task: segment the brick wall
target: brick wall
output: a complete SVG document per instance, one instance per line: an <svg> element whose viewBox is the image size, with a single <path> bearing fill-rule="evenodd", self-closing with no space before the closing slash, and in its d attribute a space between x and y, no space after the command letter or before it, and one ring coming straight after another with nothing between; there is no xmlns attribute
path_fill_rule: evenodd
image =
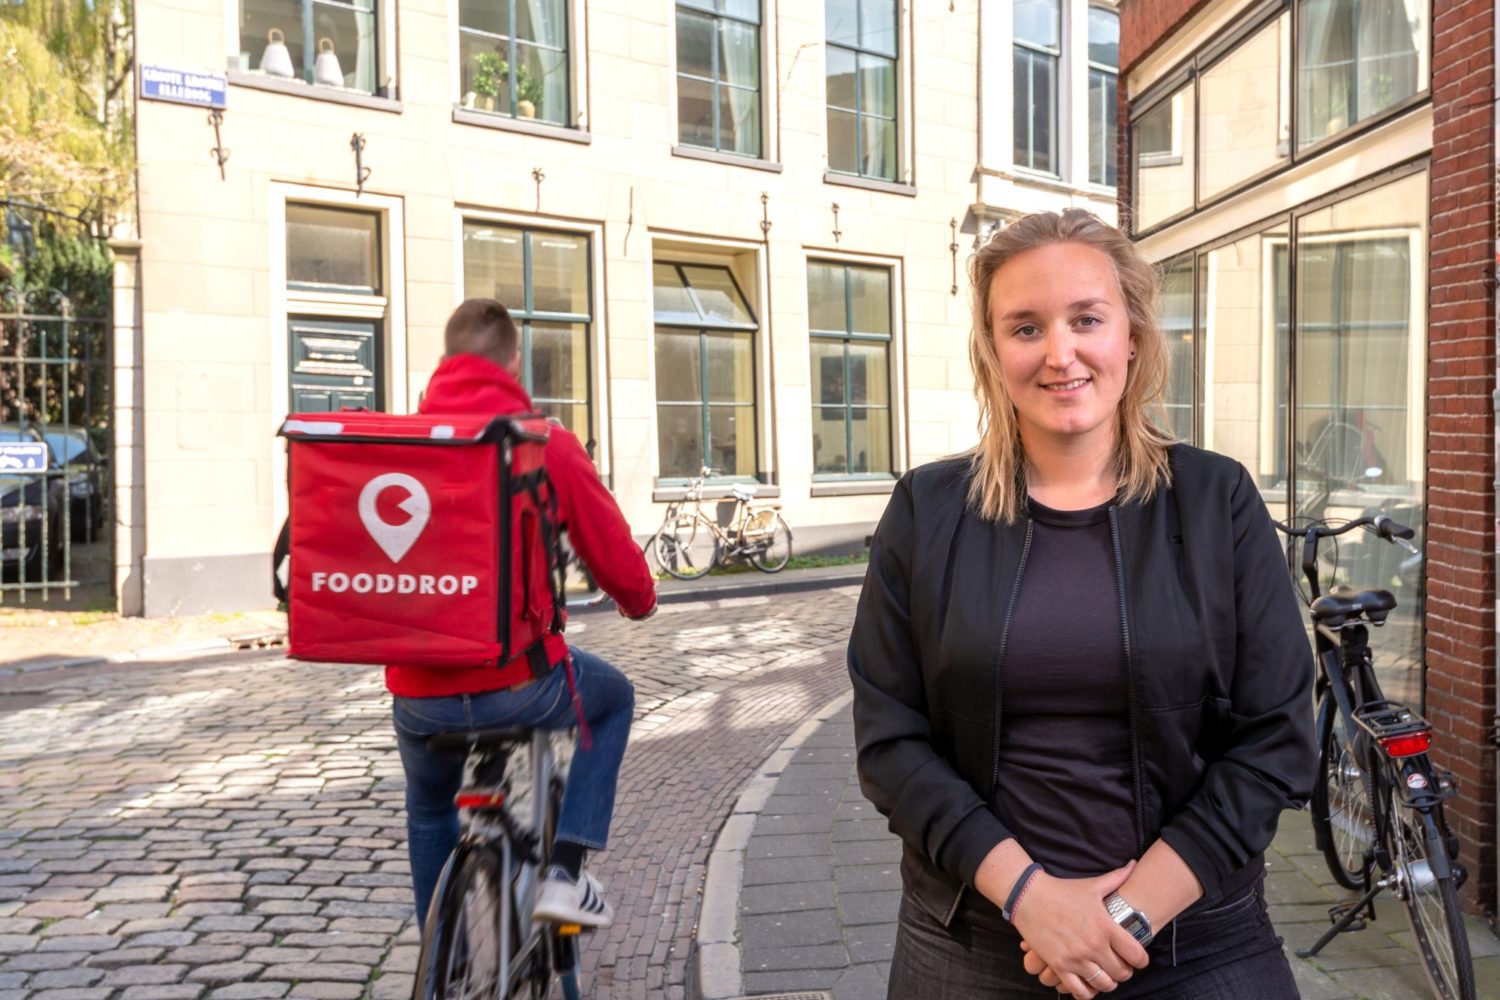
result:
<svg viewBox="0 0 1500 1000"><path fill-rule="evenodd" d="M1171 29L1206 4L1208 0L1122 0L1119 7L1121 16L1119 61L1122 75L1170 33Z"/></svg>
<svg viewBox="0 0 1500 1000"><path fill-rule="evenodd" d="M1432 159L1429 280L1430 294L1428 385L1428 490L1427 713L1434 725L1438 761L1457 775L1461 792L1449 809L1450 821L1464 843L1464 859L1474 876L1465 892L1470 903L1495 906L1495 756L1486 739L1496 711L1494 468L1495 302L1486 280L1492 272L1495 231L1494 61L1493 0L1436 0L1434 7L1434 147Z"/></svg>

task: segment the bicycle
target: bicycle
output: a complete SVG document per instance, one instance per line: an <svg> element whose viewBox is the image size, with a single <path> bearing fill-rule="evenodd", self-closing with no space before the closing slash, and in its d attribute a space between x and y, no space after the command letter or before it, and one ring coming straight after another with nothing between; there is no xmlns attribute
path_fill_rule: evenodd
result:
<svg viewBox="0 0 1500 1000"><path fill-rule="evenodd" d="M442 871L425 921L412 1000L546 1000L556 981L564 1000L579 1000L578 925L533 924L531 915L543 860L551 849L565 781L554 766L550 732L525 727L436 734L429 741L436 748L466 749L472 777L455 798L466 829ZM529 746L530 779L529 808L523 822L512 809L510 754L519 747Z"/></svg>
<svg viewBox="0 0 1500 1000"><path fill-rule="evenodd" d="M1429 756L1431 725L1410 707L1385 698L1376 677L1368 626L1382 626L1398 602L1388 590L1333 586L1325 595L1319 586L1318 542L1364 527L1386 542L1417 551L1408 541L1415 532L1378 513L1333 526L1320 520L1298 529L1276 521L1276 527L1288 536L1288 561L1290 570L1298 538L1302 541L1301 568L1311 592L1303 595L1313 627L1319 672L1317 683L1318 778L1310 805L1315 841L1338 884L1363 895L1329 910L1332 925L1311 948L1297 951L1299 957L1313 957L1339 933L1363 929L1375 917L1374 898L1389 888L1402 901L1434 994L1445 1000L1473 1000L1476 991L1472 961L1457 894L1467 875L1457 860L1460 844L1445 822L1442 803L1457 792L1452 775L1437 770Z"/></svg>
<svg viewBox="0 0 1500 1000"><path fill-rule="evenodd" d="M733 483L730 489L736 506L727 530L702 510L703 481L715 471L705 466L689 483L685 499L669 504L661 527L646 545L659 566L677 579L690 580L700 578L716 566L737 558L745 558L761 572L776 573L785 568L792 555L792 532L779 513L780 504L751 506L756 494L756 484Z"/></svg>

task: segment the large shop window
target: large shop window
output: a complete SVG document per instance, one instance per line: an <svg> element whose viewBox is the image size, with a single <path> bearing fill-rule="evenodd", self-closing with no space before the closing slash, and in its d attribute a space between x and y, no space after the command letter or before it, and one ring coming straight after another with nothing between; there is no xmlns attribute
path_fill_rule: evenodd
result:
<svg viewBox="0 0 1500 1000"><path fill-rule="evenodd" d="M754 479L758 465L755 357L756 318L730 269L721 265L657 262L653 269L658 440L661 480L682 482L699 474L701 468L710 468L717 478Z"/></svg>
<svg viewBox="0 0 1500 1000"><path fill-rule="evenodd" d="M1297 99L1299 148L1318 142L1428 89L1428 0L1301 0L1298 6L1298 60Z"/></svg>
<svg viewBox="0 0 1500 1000"><path fill-rule="evenodd" d="M1199 86L1199 135L1200 197L1208 199L1288 160L1290 153L1290 14L1284 14L1270 22L1201 74Z"/></svg>
<svg viewBox="0 0 1500 1000"><path fill-rule="evenodd" d="M375 94L379 85L376 1L368 0L241 0L239 11L239 51L235 65L239 70L257 72L269 77L300 80L310 84L343 88Z"/></svg>
<svg viewBox="0 0 1500 1000"><path fill-rule="evenodd" d="M1195 156L1193 87L1190 83L1141 114L1132 124L1132 143L1135 176L1132 188L1135 214L1134 227L1138 232L1189 210L1194 206L1194 162Z"/></svg>
<svg viewBox="0 0 1500 1000"><path fill-rule="evenodd" d="M831 262L808 263L814 478L886 478L892 474L891 370L892 310L891 270L883 267L857 266Z"/></svg>
<svg viewBox="0 0 1500 1000"><path fill-rule="evenodd" d="M762 156L761 33L760 0L677 0L677 77L679 112L679 141L684 145L755 157Z"/></svg>
<svg viewBox="0 0 1500 1000"><path fill-rule="evenodd" d="M592 312L589 238L581 234L503 225L468 219L463 224L464 296L495 298L507 306L521 334L521 381L536 405L586 442L592 435L590 359Z"/></svg>
<svg viewBox="0 0 1500 1000"><path fill-rule="evenodd" d="M898 61L899 49L898 6L895 0L825 0L828 163L833 172L892 181L898 180Z"/></svg>
<svg viewBox="0 0 1500 1000"><path fill-rule="evenodd" d="M1194 343L1194 276L1192 255L1187 255L1168 262L1162 269L1160 324L1166 343L1169 365L1169 379L1164 397L1169 429L1181 440L1190 441L1194 438Z"/></svg>
<svg viewBox="0 0 1500 1000"><path fill-rule="evenodd" d="M1088 22L1089 179L1093 184L1116 186L1118 53L1119 49L1119 16L1115 11L1090 6Z"/></svg>
<svg viewBox="0 0 1500 1000"><path fill-rule="evenodd" d="M460 104L466 108L564 125L570 124L567 0L459 0Z"/></svg>
<svg viewBox="0 0 1500 1000"><path fill-rule="evenodd" d="M1058 173L1059 87L1059 67L1061 55L1061 9L1059 0L1015 0L1013 8L1013 68L1014 162L1018 166L1053 174Z"/></svg>

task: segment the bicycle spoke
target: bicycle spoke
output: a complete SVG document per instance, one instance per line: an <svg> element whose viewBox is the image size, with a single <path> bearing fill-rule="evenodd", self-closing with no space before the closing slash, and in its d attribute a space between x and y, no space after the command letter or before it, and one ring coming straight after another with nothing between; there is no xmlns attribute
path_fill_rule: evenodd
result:
<svg viewBox="0 0 1500 1000"><path fill-rule="evenodd" d="M1465 1000L1473 995L1471 962L1452 877L1438 878L1433 861L1440 855L1446 855L1446 849L1438 838L1433 817L1393 801L1391 805L1391 838L1395 853L1397 890L1406 906L1413 933L1433 984L1441 996L1455 1000Z"/></svg>

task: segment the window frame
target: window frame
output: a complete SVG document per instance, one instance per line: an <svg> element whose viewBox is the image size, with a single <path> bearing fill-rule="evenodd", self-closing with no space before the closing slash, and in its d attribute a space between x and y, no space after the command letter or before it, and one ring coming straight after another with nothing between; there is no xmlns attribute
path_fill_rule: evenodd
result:
<svg viewBox="0 0 1500 1000"><path fill-rule="evenodd" d="M860 482L887 482L897 479L900 465L897 446L896 391L897 367L894 359L897 323L896 310L898 272L892 264L876 264L850 259L809 255L806 260L807 274L815 266L841 267L845 271L844 300L845 331L841 332L813 328L809 315L808 331L810 364L812 342L839 342L843 348L845 400L839 407L844 412L845 434L845 471L840 473L818 473L815 450L811 476L813 484ZM888 282L888 320L891 331L888 335L852 331L852 290L847 278L850 269L879 270L886 274ZM885 472L855 472L850 470L853 429L853 412L857 410L884 409L887 415L891 469ZM850 346L854 343L882 343L886 345L887 401L883 407L853 403L848 399L850 382ZM830 408L810 401L809 411ZM810 370L810 387L819 374Z"/></svg>
<svg viewBox="0 0 1500 1000"><path fill-rule="evenodd" d="M1028 53L1027 59L1050 58L1053 62L1055 88L1052 97L1052 141L1049 153L1055 168L1051 170L1043 169L1021 161L1016 155L1020 147L1020 137L1013 134L1011 156L1013 166L1019 171L1050 179L1061 179L1064 175L1062 160L1064 145L1062 141L1061 126L1065 89L1063 54L1067 47L1067 32L1066 0L1047 0L1055 5L1058 44L1055 50L1018 38L1014 32L1014 13L1012 9L1012 59L1014 64L1023 50ZM1027 137L1031 160L1035 161L1036 151L1031 135ZM1012 100L1016 106L1020 105L1020 95L1012 93ZM1028 91L1027 106L1032 108L1032 94ZM1033 116L1027 116L1028 126L1034 120ZM1012 66L1012 86L1016 76Z"/></svg>
<svg viewBox="0 0 1500 1000"><path fill-rule="evenodd" d="M300 77L286 78L271 76L252 68L240 68L241 36L239 22L242 8L247 0L224 0L224 39L228 82L233 85L395 112L401 111L399 86L398 23L395 0L374 0L371 11L375 30L376 84L374 91L312 83ZM340 7L352 6L345 0L298 0L305 12L314 2L327 2Z"/></svg>
<svg viewBox="0 0 1500 1000"><path fill-rule="evenodd" d="M1324 139L1299 149L1297 143L1299 123L1297 84L1301 63L1299 48L1299 15L1303 0L1262 0L1150 85L1132 102L1126 134L1130 142L1131 200L1128 213L1132 238L1146 238L1194 214L1231 198L1398 119L1432 100L1434 25L1432 0L1427 0L1427 72L1423 87L1412 95ZM1199 189L1199 76L1240 47L1280 15L1290 12L1290 56L1287 71L1291 97L1288 116L1289 154L1284 160L1205 199ZM1186 81L1193 90L1194 141L1193 204L1189 209L1144 228L1135 226L1135 207L1139 189L1136 179L1138 160L1134 147L1134 128L1139 118L1173 95Z"/></svg>
<svg viewBox="0 0 1500 1000"><path fill-rule="evenodd" d="M1115 99L1109 103L1116 116L1114 142L1110 143L1105 124L1108 119L1108 108L1104 120L1099 123L1099 130L1103 132L1104 160L1106 172L1104 180L1097 180L1090 174L1085 180L1096 187L1112 191L1118 188L1118 145L1119 135L1118 102L1119 70L1118 64L1111 66L1095 61L1088 52L1090 45L1088 22L1095 10L1107 13L1114 17L1118 33L1120 15L1116 8L1098 3L1090 3L1087 8L1084 33L1085 69L1085 97L1091 93L1095 73L1106 76L1114 82L1111 89ZM1095 131L1094 110L1091 103L1087 120L1088 142L1091 151ZM1108 182L1109 166L1113 162L1115 171L1115 183Z"/></svg>
<svg viewBox="0 0 1500 1000"><path fill-rule="evenodd" d="M577 85L578 38L572 0L560 0L563 22L562 29L563 43L560 49L539 43L520 40L518 44L552 52L561 52L564 62L564 78L566 82L566 109L562 122L536 117L527 118L519 114L520 97L515 82L518 72L516 60L509 60L508 82L512 107L509 111L481 109L464 105L462 44L465 33L508 45L516 45L517 4L522 0L491 0L508 5L510 35L499 35L480 29L466 27L462 21L462 4L457 0L450 0L449 9L454 30L450 53L455 97L452 108L456 111L544 129L577 129L583 116L578 107L579 89Z"/></svg>
<svg viewBox="0 0 1500 1000"><path fill-rule="evenodd" d="M771 146L770 103L766 98L766 82L769 75L766 26L771 14L767 0L758 0L758 20L753 21L725 11L707 9L682 0L673 0L671 7L671 97L674 108L675 149L688 151L683 155L706 154L749 163L775 162ZM720 47L718 43L718 22L722 19L754 27L757 49L755 62L759 83L754 91L758 105L759 131L759 152L746 153L722 147L719 99L720 87L744 93L752 89L727 83L718 78L720 69ZM713 80L683 71L677 36L677 17L683 10L712 19L713 27L710 54ZM686 142L682 128L681 82L684 78L711 85L714 146Z"/></svg>
<svg viewBox="0 0 1500 1000"><path fill-rule="evenodd" d="M825 52L823 99L823 125L825 136L826 182L847 184L857 182L905 187L909 185L911 154L906 147L907 128L903 116L910 103L905 99L907 59L903 58L904 45L908 35L904 21L906 13L900 0L891 0L894 10L895 54L891 55L858 45L849 45L829 39L825 6L822 38ZM864 172L861 168L853 172L837 169L832 166L831 139L827 123L829 110L853 114L855 119L855 158L857 166L862 162L861 149L864 134L859 122L866 118L889 122L894 131L894 151L893 176L889 177ZM881 59L890 63L893 82L894 102L893 112L890 118L865 112L859 108L862 83L859 65L861 57ZM828 50L837 49L854 56L855 108L845 108L831 104L828 91ZM862 5L856 4L856 38L862 34Z"/></svg>

